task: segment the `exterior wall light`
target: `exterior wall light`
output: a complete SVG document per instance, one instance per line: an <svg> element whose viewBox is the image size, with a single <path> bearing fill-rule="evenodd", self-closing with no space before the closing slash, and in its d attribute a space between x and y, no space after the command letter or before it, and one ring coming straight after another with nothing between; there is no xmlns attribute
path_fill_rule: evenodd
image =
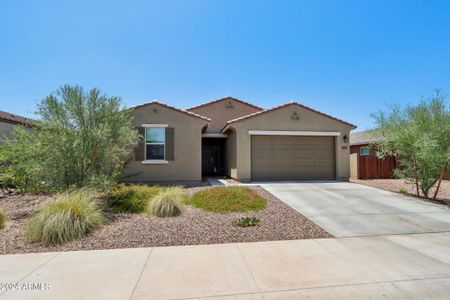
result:
<svg viewBox="0 0 450 300"><path fill-rule="evenodd" d="M348 136L345 134L343 137L344 144L345 143L349 142L348 141Z"/></svg>

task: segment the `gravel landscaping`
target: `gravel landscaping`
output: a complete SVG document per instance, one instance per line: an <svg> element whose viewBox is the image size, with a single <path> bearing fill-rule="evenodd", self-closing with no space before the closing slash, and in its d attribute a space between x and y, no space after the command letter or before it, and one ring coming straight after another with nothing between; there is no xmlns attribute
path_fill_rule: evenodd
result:
<svg viewBox="0 0 450 300"><path fill-rule="evenodd" d="M181 216L169 218L159 218L143 214L115 213L110 209L105 208L105 213L108 220L107 224L81 240L58 246L42 246L38 244L29 244L24 241L23 232L28 218L33 211L46 201L52 201L52 197L28 195L17 195L0 198L0 206L6 213L9 219L5 229L0 230L0 254L35 252L64 251L99 249L141 247L187 245L263 241L320 238L328 238L332 236L317 225L260 187L252 187L257 193L267 199L267 208L257 212L235 213L221 213L209 212L190 206L186 205ZM232 225L232 221L245 216L255 216L261 220L257 226L243 228ZM192 187L186 189L189 194L208 187Z"/></svg>
<svg viewBox="0 0 450 300"><path fill-rule="evenodd" d="M406 190L407 194L414 196L416 196L416 189L414 185L408 184L405 180L399 179L367 179L363 180L359 179L351 179L352 182L382 189L398 193L402 188ZM443 200L450 203L450 180L443 180L438 194L438 199ZM431 188L430 197L434 194L435 188ZM421 192L420 191L420 195L423 196Z"/></svg>

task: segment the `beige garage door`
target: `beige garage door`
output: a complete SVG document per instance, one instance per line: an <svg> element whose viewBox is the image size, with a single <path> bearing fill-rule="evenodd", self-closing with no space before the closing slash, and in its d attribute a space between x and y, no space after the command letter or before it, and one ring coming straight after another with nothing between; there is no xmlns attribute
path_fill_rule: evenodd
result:
<svg viewBox="0 0 450 300"><path fill-rule="evenodd" d="M310 136L252 136L251 141L251 158L252 180L330 180L335 179L335 152L334 137Z"/></svg>

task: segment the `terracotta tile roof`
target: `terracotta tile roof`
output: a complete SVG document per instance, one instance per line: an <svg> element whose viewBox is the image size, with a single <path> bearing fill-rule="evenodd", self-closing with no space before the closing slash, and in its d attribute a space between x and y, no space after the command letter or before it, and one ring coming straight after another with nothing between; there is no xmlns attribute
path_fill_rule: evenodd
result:
<svg viewBox="0 0 450 300"><path fill-rule="evenodd" d="M254 117L270 112L286 107L290 105L296 105L303 108L308 110L319 114L337 121L353 127L356 128L356 126L352 124L324 113L321 112L304 105L298 103L294 101L290 101L292 102L287 103L268 109L257 112L244 116L234 119L227 121L226 126L225 124L224 129L227 125Z"/></svg>
<svg viewBox="0 0 450 300"><path fill-rule="evenodd" d="M0 111L0 120L11 123L17 124L32 125L33 121L32 119L27 118L13 114L4 111Z"/></svg>
<svg viewBox="0 0 450 300"><path fill-rule="evenodd" d="M222 101L231 100L233 100L240 103L254 108L259 110L263 110L264 109L255 105L239 99L229 96L222 98L211 101L188 108L186 109L189 110L190 110L206 106Z"/></svg>
<svg viewBox="0 0 450 300"><path fill-rule="evenodd" d="M350 145L362 145L369 144L383 140L383 138L380 131L374 129L372 130L368 130L359 132L351 133L350 136Z"/></svg>
<svg viewBox="0 0 450 300"><path fill-rule="evenodd" d="M182 109L171 106L165 103L156 100L153 101L129 107L129 109L134 109L154 104L160 105L174 110L188 115L194 117L199 118L208 122L212 121L211 120L211 119L192 112Z"/></svg>

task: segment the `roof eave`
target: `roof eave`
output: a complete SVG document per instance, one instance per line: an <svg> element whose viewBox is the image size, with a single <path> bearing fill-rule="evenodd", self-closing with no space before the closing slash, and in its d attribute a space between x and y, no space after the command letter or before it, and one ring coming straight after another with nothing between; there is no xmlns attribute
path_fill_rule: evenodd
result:
<svg viewBox="0 0 450 300"><path fill-rule="evenodd" d="M264 109L251 103L245 101L231 96L226 96L228 97L225 97L214 100L197 105L187 108L185 109L189 111L195 109L211 105L221 101L229 100L233 100L245 105L252 107L261 111L265 110Z"/></svg>
<svg viewBox="0 0 450 300"><path fill-rule="evenodd" d="M242 121L244 121L254 117L258 117L260 115L271 112L281 109L290 105L296 105L301 107L305 109L321 115L325 117L329 118L333 120L344 124L351 127L352 128L351 130L355 129L358 127L355 125L340 119L313 109L309 107L293 101L293 102L286 103L272 108L257 112L244 116L234 119L228 121L224 127L224 129L227 125Z"/></svg>
<svg viewBox="0 0 450 300"><path fill-rule="evenodd" d="M206 122L209 123L211 122L211 119L207 117L179 108L175 107L159 101L160 100L154 100L149 102L148 102L141 104L140 104L126 108L127 109L133 110L139 108L151 105L158 105L174 110L178 112L183 113L189 116L201 119Z"/></svg>

